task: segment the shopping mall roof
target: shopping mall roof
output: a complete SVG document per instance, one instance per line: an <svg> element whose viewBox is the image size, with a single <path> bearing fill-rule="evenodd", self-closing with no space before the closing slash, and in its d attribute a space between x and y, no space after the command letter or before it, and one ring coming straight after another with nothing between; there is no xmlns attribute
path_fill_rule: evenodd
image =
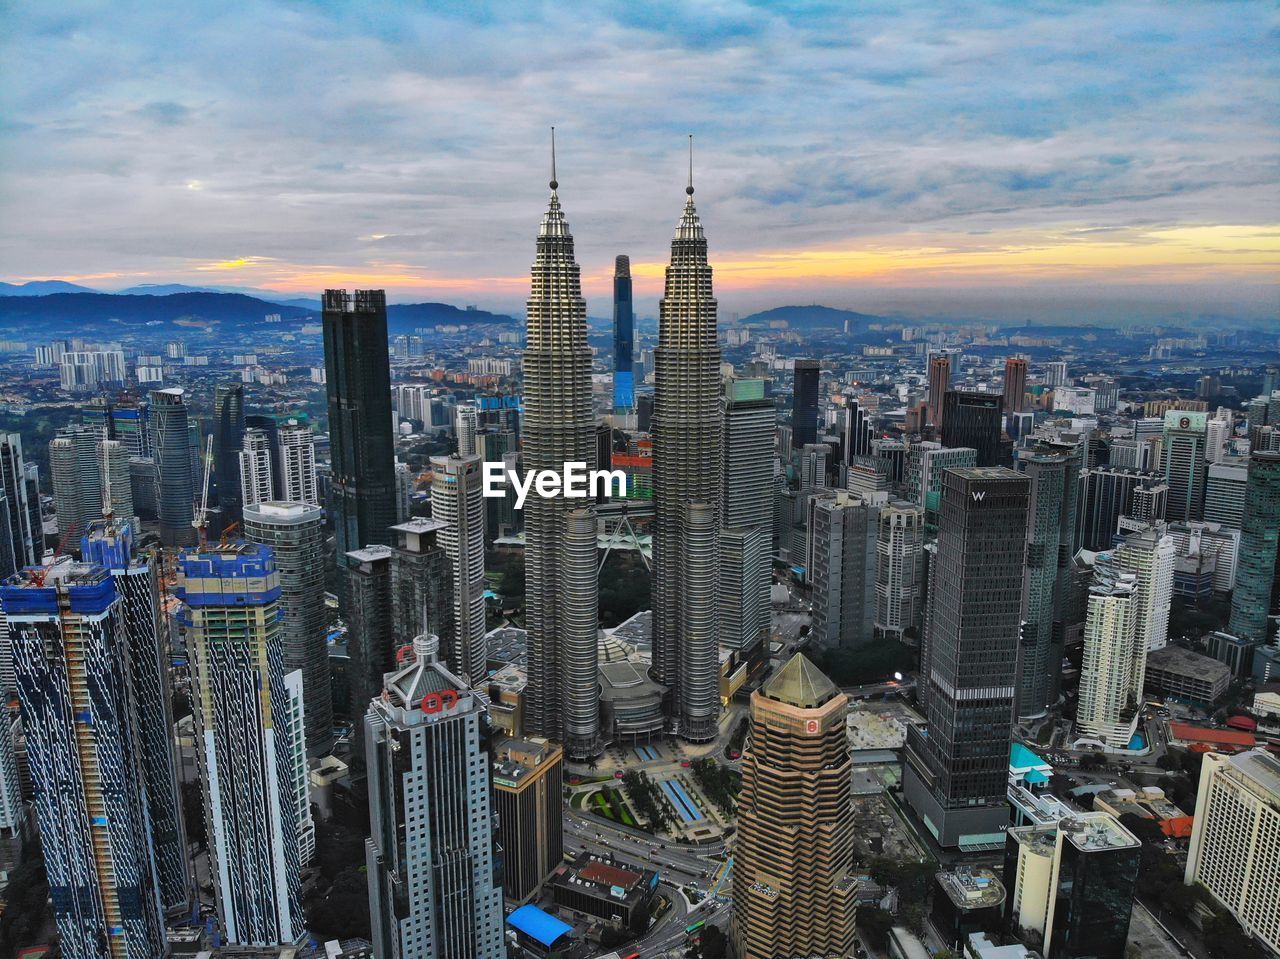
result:
<svg viewBox="0 0 1280 959"><path fill-rule="evenodd" d="M524 905L513 911L507 918L508 925L549 948L561 938L572 931L572 927L534 905Z"/></svg>

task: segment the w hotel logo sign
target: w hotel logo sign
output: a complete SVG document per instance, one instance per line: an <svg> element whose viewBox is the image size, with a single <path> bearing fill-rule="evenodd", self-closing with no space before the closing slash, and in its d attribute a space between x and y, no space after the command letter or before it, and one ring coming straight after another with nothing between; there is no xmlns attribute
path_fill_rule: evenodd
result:
<svg viewBox="0 0 1280 959"><path fill-rule="evenodd" d="M972 499L976 502L980 502L985 499L986 491L982 490L983 491L972 491L971 494Z"/></svg>

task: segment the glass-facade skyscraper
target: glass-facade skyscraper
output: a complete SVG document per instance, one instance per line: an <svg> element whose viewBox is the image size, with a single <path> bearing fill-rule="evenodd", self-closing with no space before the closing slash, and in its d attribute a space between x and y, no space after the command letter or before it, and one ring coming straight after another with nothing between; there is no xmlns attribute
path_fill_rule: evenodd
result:
<svg viewBox="0 0 1280 959"><path fill-rule="evenodd" d="M338 563L347 565L350 551L387 541L389 528L397 522L393 427L385 293L380 290L358 290L351 296L344 290L326 290L323 299L323 327L330 437L332 507Z"/></svg>
<svg viewBox="0 0 1280 959"><path fill-rule="evenodd" d="M614 333L614 363L613 406L615 413L634 410L635 404L633 365L634 331L634 315L629 256L619 254L615 261L615 271L613 283L614 299L613 327Z"/></svg>
<svg viewBox="0 0 1280 959"><path fill-rule="evenodd" d="M1030 482L1026 476L1004 467L947 469L943 475L936 559L932 564L919 682L925 689L926 734L916 727L909 728L904 761L904 797L942 846L968 849L999 847L1009 816L1007 797L1009 744L1017 691L1017 655L1021 629L1021 602Z"/></svg>
<svg viewBox="0 0 1280 959"><path fill-rule="evenodd" d="M151 391L150 397L149 428L157 479L160 536L163 546L174 547L194 545L197 533L192 524L194 517L194 474L190 431L184 391L176 387Z"/></svg>
<svg viewBox="0 0 1280 959"><path fill-rule="evenodd" d="M1259 451L1252 454L1249 462L1236 584L1233 594L1229 631L1238 637L1256 643L1265 643L1268 639L1268 618L1280 608L1280 525L1280 452Z"/></svg>

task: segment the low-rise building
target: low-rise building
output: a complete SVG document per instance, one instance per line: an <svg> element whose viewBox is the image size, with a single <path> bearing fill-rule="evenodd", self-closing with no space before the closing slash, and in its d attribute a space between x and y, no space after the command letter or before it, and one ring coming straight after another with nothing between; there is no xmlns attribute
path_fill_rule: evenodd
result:
<svg viewBox="0 0 1280 959"><path fill-rule="evenodd" d="M957 948L966 942L971 934L978 932L995 932L1001 927L1006 890L995 872L985 867L969 867L961 866L952 871L941 871L935 874L935 886L933 898L932 925L950 948Z"/></svg>
<svg viewBox="0 0 1280 959"><path fill-rule="evenodd" d="M1144 686L1145 690L1204 705L1215 705L1228 691L1232 678L1231 669L1225 664L1215 659L1178 646L1170 645L1148 653Z"/></svg>
<svg viewBox="0 0 1280 959"><path fill-rule="evenodd" d="M658 872L627 864L614 858L583 851L573 862L559 868L546 884L559 908L577 916L598 919L615 926L639 934L647 928L650 910L658 880Z"/></svg>

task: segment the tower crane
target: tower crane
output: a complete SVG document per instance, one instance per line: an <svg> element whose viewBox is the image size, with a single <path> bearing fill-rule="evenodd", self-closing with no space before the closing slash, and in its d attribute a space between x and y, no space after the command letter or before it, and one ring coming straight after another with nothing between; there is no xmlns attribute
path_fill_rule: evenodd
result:
<svg viewBox="0 0 1280 959"><path fill-rule="evenodd" d="M210 434L207 438L204 461L205 465L200 503L192 522L193 527L197 530L199 547L204 548L207 544L207 518L210 477L213 455L214 434Z"/></svg>

